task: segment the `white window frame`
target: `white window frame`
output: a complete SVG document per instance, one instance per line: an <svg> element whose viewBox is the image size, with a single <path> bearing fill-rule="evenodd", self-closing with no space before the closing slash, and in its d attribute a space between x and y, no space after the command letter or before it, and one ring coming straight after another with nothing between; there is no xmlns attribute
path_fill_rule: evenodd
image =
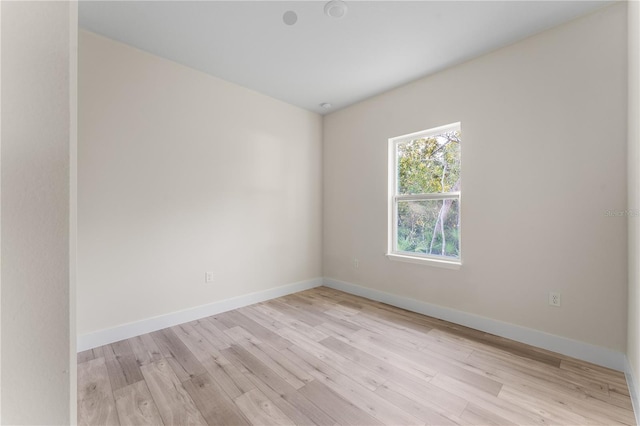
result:
<svg viewBox="0 0 640 426"><path fill-rule="evenodd" d="M388 239L387 256L390 260L421 264L453 269L459 269L462 264L462 243L460 239L460 256L456 258L444 256L405 252L397 250L397 209L398 201L412 201L435 200L454 199L458 201L458 208L461 208L461 192L411 194L403 195L397 193L398 187L398 171L397 146L418 139L427 138L453 131L460 131L460 121L443 126L409 134L388 139L388 157L389 163L388 178Z"/></svg>

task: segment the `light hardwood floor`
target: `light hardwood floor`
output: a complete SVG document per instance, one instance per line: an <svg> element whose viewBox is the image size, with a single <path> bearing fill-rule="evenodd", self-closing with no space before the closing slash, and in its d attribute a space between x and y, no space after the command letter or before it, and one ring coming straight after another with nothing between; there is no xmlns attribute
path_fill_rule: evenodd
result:
<svg viewBox="0 0 640 426"><path fill-rule="evenodd" d="M78 356L78 416L80 424L97 425L184 425L191 424L230 425L337 425L563 424L574 425L635 424L625 377L619 372L327 288L320 287L82 352Z"/></svg>

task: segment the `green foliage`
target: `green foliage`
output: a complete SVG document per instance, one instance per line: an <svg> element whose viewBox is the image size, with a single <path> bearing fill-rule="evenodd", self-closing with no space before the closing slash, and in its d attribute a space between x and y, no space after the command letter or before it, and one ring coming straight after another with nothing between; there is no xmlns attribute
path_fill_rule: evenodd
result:
<svg viewBox="0 0 640 426"><path fill-rule="evenodd" d="M398 189L400 194L436 193L457 191L456 185L459 185L460 173L460 145L459 132L452 132L432 137L419 139L398 145L397 149L398 163Z"/></svg>
<svg viewBox="0 0 640 426"><path fill-rule="evenodd" d="M451 132L432 137L414 140L397 146L398 166L398 194L439 193L455 192L460 190L460 132ZM401 251L455 257L459 257L459 207L457 199L447 199L443 200L398 201L397 249Z"/></svg>

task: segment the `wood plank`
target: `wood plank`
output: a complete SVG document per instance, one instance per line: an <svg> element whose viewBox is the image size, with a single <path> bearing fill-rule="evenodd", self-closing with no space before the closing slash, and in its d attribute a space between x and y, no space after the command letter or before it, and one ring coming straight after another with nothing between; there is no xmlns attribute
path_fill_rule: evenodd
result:
<svg viewBox="0 0 640 426"><path fill-rule="evenodd" d="M113 396L107 368L103 357L81 363L78 367L78 425L119 425L119 420Z"/></svg>
<svg viewBox="0 0 640 426"><path fill-rule="evenodd" d="M220 320L221 316L225 314L226 313L222 313L220 314L214 315L206 318L211 324L219 330L222 331L226 330L228 328L223 321Z"/></svg>
<svg viewBox="0 0 640 426"><path fill-rule="evenodd" d="M239 312L251 319L262 326L276 333L286 325L284 324L274 318L264 314L257 309L255 309L261 305L259 304L256 305L252 305L238 309L238 313Z"/></svg>
<svg viewBox="0 0 640 426"><path fill-rule="evenodd" d="M615 384L620 385L619 388L626 389L626 380L623 373L621 372L577 360L563 359L560 365L560 369L574 372L587 377L596 377L604 381L613 385Z"/></svg>
<svg viewBox="0 0 640 426"><path fill-rule="evenodd" d="M162 425L163 423L157 407L149 391L145 381L143 380L116 390L114 394L116 406L121 425Z"/></svg>
<svg viewBox="0 0 640 426"><path fill-rule="evenodd" d="M445 373L449 376L456 379L469 384L492 395L497 396L502 386L501 383L465 368L462 364L454 360L441 358L439 355L424 348L420 350L412 350L405 347L401 348L389 344L385 337L372 333L366 330L356 333L363 337L370 343L380 349L385 347L390 351L401 357L418 365L428 359L428 366L439 373Z"/></svg>
<svg viewBox="0 0 640 426"><path fill-rule="evenodd" d="M419 419L397 407L365 387L351 379L346 375L341 374L318 359L298 347L293 345L289 349L314 368L310 373L317 380L324 384L338 394L349 400L349 402L358 407L383 423L390 424L418 424L422 423Z"/></svg>
<svg viewBox="0 0 640 426"><path fill-rule="evenodd" d="M151 394L157 406L163 421L167 425L206 425L206 422L199 411L188 393L179 381L178 378L166 360L162 360L141 366L141 370Z"/></svg>
<svg viewBox="0 0 640 426"><path fill-rule="evenodd" d="M130 345L138 365L144 365L161 360L163 358L157 345L149 333L144 335L138 336L128 339Z"/></svg>
<svg viewBox="0 0 640 426"><path fill-rule="evenodd" d="M231 347L222 351L222 354L231 361L237 364L241 364L247 368L249 372L250 372L261 380L266 383L278 393L285 393L295 391L295 389L270 368L243 347L239 345L232 345Z"/></svg>
<svg viewBox="0 0 640 426"><path fill-rule="evenodd" d="M570 394L582 398L592 397L606 401L612 400L606 383L600 383L593 381L589 381L575 373L555 368L549 368L543 364L538 364L533 361L523 359L509 354L505 357L501 354L492 356L487 353L474 353L469 358L469 363L474 366L485 371L489 375L502 383L518 387L536 389L542 391L557 390L558 392Z"/></svg>
<svg viewBox="0 0 640 426"><path fill-rule="evenodd" d="M551 423L551 420L536 410L535 406L529 407L529 410L516 406L494 396L482 391L475 387L447 376L438 374L431 380L431 384L437 386L443 390L458 396L479 407L516 424L539 425L547 425ZM536 411L535 413L530 411Z"/></svg>
<svg viewBox="0 0 640 426"><path fill-rule="evenodd" d="M262 305L250 307L258 314L276 319L281 326L280 328L287 326L306 334L310 337L315 340L321 337L324 333L319 332L315 327L310 325L306 322L302 321L300 317L291 315L292 314L298 314L298 311L290 311L288 314L272 307L267 304L260 304ZM314 320L315 325L322 324L318 320ZM313 311L308 310L307 313L312 313ZM324 337L328 337L325 334Z"/></svg>
<svg viewBox="0 0 640 426"><path fill-rule="evenodd" d="M529 407L533 404L545 410L549 417L555 417L557 422L562 423L585 424L633 424L635 419L632 411L622 409L592 398L577 398L564 393L560 393L549 390L545 392L527 390L523 391L509 386L504 386L498 398L509 401L514 405ZM583 421L575 421L568 418L574 413L584 413L588 410L589 414L579 414Z"/></svg>
<svg viewBox="0 0 640 426"><path fill-rule="evenodd" d="M363 323L361 319L359 319L357 313L350 311L352 310L340 309L340 305L336 305L331 308L324 311L324 314L332 318L351 324L359 329L363 329L371 331L380 334L384 334L385 330L381 328L376 327L375 323L367 322Z"/></svg>
<svg viewBox="0 0 640 426"><path fill-rule="evenodd" d="M320 287L86 351L78 355L78 417L81 424L161 424L209 423L284 422L307 425L366 424L543 424L633 424L634 418L624 374L500 337L331 289ZM252 418L247 417L236 402L240 401ZM82 389L81 379L94 383Z"/></svg>
<svg viewBox="0 0 640 426"><path fill-rule="evenodd" d="M277 349L284 349L291 345L291 342L281 336L266 328L242 314L236 311L230 311L215 317L228 328L232 328L236 326L240 326L248 330L251 330L252 334L262 341L271 345Z"/></svg>
<svg viewBox="0 0 640 426"><path fill-rule="evenodd" d="M370 354L403 370L424 380L430 380L434 375L438 373L438 370L431 366L426 362L416 362L399 355L394 351L389 350L387 347L383 347L368 340L358 332L346 339L338 338L338 336L333 337Z"/></svg>
<svg viewBox="0 0 640 426"><path fill-rule="evenodd" d="M385 313L393 322L398 321L410 328L417 325L416 330L422 330L432 328L439 329L446 333L460 337L464 337L470 341L478 342L482 344L490 343L498 337L480 331L416 313L395 307L378 302L368 300L346 293L332 289L322 289L323 294L327 297L331 297L337 300L353 300L363 304L363 311L368 313L372 312ZM554 358L550 363L554 365L557 363L556 354L526 345L509 341L514 344L520 345L524 348L538 353L550 355Z"/></svg>
<svg viewBox="0 0 640 426"><path fill-rule="evenodd" d="M441 425L454 425L458 424L456 416L450 414L451 418L440 413L435 409L413 398L409 398L401 393L395 392L388 387L389 386L381 385L374 393L408 413L428 424Z"/></svg>
<svg viewBox="0 0 640 426"><path fill-rule="evenodd" d="M290 390L286 392L279 393L274 390L263 381L259 379L253 374L249 374L249 378L255 383L256 388L261 391L291 419L298 425L324 425L329 426L337 424L334 419L307 399L297 391Z"/></svg>
<svg viewBox="0 0 640 426"><path fill-rule="evenodd" d="M295 376L300 382L306 383L314 379L307 371L306 371L282 355L282 351L277 350L271 346L259 340L252 335L251 335L247 342L254 347L262 351L284 369Z"/></svg>
<svg viewBox="0 0 640 426"><path fill-rule="evenodd" d="M476 341L467 339L464 337L452 334L444 330L437 328L432 328L428 334L436 344L447 344L450 346L454 346L462 349L466 352L473 352L477 350L486 350L488 346L484 343L480 343Z"/></svg>
<svg viewBox="0 0 640 426"><path fill-rule="evenodd" d="M325 319L308 310L304 309L300 309L282 300L274 299L264 303L265 306L275 309L279 312L305 323L309 326L314 327L324 322Z"/></svg>
<svg viewBox="0 0 640 426"><path fill-rule="evenodd" d="M561 358L556 355L551 355L544 351L538 350L529 345L527 345L494 335L486 334L481 340L491 344L490 345L494 348L500 349L518 356L524 358L547 364L554 367L560 367Z"/></svg>
<svg viewBox="0 0 640 426"><path fill-rule="evenodd" d="M204 374L206 370L194 355L178 337L172 329L165 329L151 333L151 335L162 353L176 373L181 382L196 376Z"/></svg>
<svg viewBox="0 0 640 426"><path fill-rule="evenodd" d="M354 333L360 329L358 328L355 330L345 327L341 324L336 323L327 321L326 322L314 327L328 336L347 339Z"/></svg>
<svg viewBox="0 0 640 426"><path fill-rule="evenodd" d="M320 313L315 314L319 317L325 321L319 325L326 325L327 323L333 325L334 327L338 327L343 330L344 333L349 333L348 329L352 331L357 331L361 329L361 327L348 321L343 320L334 316L329 315L325 313L327 311Z"/></svg>
<svg viewBox="0 0 640 426"><path fill-rule="evenodd" d="M498 398L509 402L515 406L519 406L525 409L534 405L537 407L539 412L543 412L545 416L551 420L553 424L574 424L578 425L597 424L582 416L574 412L563 403L558 403L550 402L540 398L540 393L531 391L527 392L523 392L509 386L503 386Z"/></svg>
<svg viewBox="0 0 640 426"><path fill-rule="evenodd" d="M308 289L294 294L301 299L306 303L311 306L316 310L324 310L327 306L335 303L335 301L324 297L316 292L315 289Z"/></svg>
<svg viewBox="0 0 640 426"><path fill-rule="evenodd" d="M614 419L623 423L628 422L629 414L632 410L629 398L609 391L607 385L592 378L588 380L583 376L573 371L562 369L550 369L544 364L517 358L504 358L504 354L492 356L488 353L483 354L475 354L469 359L473 364L481 366L504 383L528 395L532 393L545 396L535 404L542 406L546 404L544 397L553 396L553 401L562 401L562 406L577 404L576 411L580 413L589 412L584 416L596 418L596 423L608 422Z"/></svg>
<svg viewBox="0 0 640 426"><path fill-rule="evenodd" d="M241 396L236 398L235 402L252 424L261 425L271 425L276 426L283 425L295 425L295 423L289 418L276 406L258 389L254 389Z"/></svg>
<svg viewBox="0 0 640 426"><path fill-rule="evenodd" d="M378 323L369 320L365 317L357 314L351 315L346 315L341 311L335 309L327 312L332 316L341 317L346 321L351 322L360 326L361 330L359 331L360 335L375 336L381 336L392 343L400 349L405 349L409 351L419 351L424 348L433 343L433 339L426 335L416 336L412 333L405 333L400 330L393 327L382 326Z"/></svg>
<svg viewBox="0 0 640 426"><path fill-rule="evenodd" d="M194 321L190 323L199 334L218 350L227 349L233 341L227 336L211 321L211 316L197 321Z"/></svg>
<svg viewBox="0 0 640 426"><path fill-rule="evenodd" d="M319 342L321 344L331 350L349 359L355 363L371 370L385 379L408 384L409 386L414 385L421 385L426 382L424 378L407 372L392 363L384 361L370 354L333 337L330 337Z"/></svg>
<svg viewBox="0 0 640 426"><path fill-rule="evenodd" d="M470 403L461 415L461 422L468 425L487 426L517 426L516 424L497 415L490 411L477 406L474 404Z"/></svg>
<svg viewBox="0 0 640 426"><path fill-rule="evenodd" d="M326 306L312 310L314 317L323 322L313 327L316 328L322 324L330 323L341 328L347 333L349 332L346 330L356 331L360 329L360 327L351 323L339 319L326 314L326 311L333 308L335 305L335 301L331 302L332 303L327 302L322 305L326 305ZM298 293L301 299L307 300L314 296L309 293L304 292L306 294ZM311 304L315 307L320 304L316 302Z"/></svg>
<svg viewBox="0 0 640 426"><path fill-rule="evenodd" d="M224 390L229 397L233 399L256 387L227 360L222 355L209 341L196 331L195 327L191 324L187 323L171 328L180 339L194 355L211 376Z"/></svg>
<svg viewBox="0 0 640 426"><path fill-rule="evenodd" d="M208 424L217 425L248 425L249 422L234 403L233 401L208 373L183 382L184 387L191 397Z"/></svg>
<svg viewBox="0 0 640 426"><path fill-rule="evenodd" d="M143 379L139 366L133 353L128 341L124 340L103 346L106 364L109 375L111 386L114 391L123 387L137 382Z"/></svg>
<svg viewBox="0 0 640 426"><path fill-rule="evenodd" d="M270 319L270 320L279 325L275 331L277 332L286 326L298 331L308 336L315 341L328 337L327 335L313 327L301 321L297 318L285 314L266 305L255 305L241 311L246 315L252 315L256 318L260 319L264 322Z"/></svg>
<svg viewBox="0 0 640 426"><path fill-rule="evenodd" d="M610 381L608 384L608 388L610 392L614 392L619 395L622 396L629 396L629 388L625 378L624 384L616 380Z"/></svg>
<svg viewBox="0 0 640 426"><path fill-rule="evenodd" d="M406 321L407 326L415 325L420 326L419 331L424 328L441 327L445 328L452 324L445 321L437 319L379 302L367 299L336 290L328 289L323 295L333 301L332 306L337 301L351 300L363 305L363 312L374 312L381 316L386 315L393 321Z"/></svg>
<svg viewBox="0 0 640 426"><path fill-rule="evenodd" d="M383 365L391 365L396 369L406 373L398 375L394 378L395 382L401 384L406 387L413 386L429 381L438 371L431 366L428 362L414 362L384 348L371 343L355 334L350 337L346 337L335 335L333 338L356 349L361 353L366 353L384 363ZM408 382L406 377L413 377L414 381ZM374 364L375 360L370 362Z"/></svg>
<svg viewBox="0 0 640 426"><path fill-rule="evenodd" d="M548 365L558 367L563 356L545 350L490 334L486 333L463 326L405 311L404 312L412 319L420 322L427 321L427 323L451 336L457 336L476 343L506 352L528 359L548 364Z"/></svg>
<svg viewBox="0 0 640 426"><path fill-rule="evenodd" d="M212 376L227 392L230 397L234 398L240 395L234 395L237 393L235 389L239 390L240 394L247 392L255 388L252 382L246 377L244 373L220 353L212 355L211 360L204 363L203 364L207 370ZM227 380L227 376L231 382L231 383Z"/></svg>
<svg viewBox="0 0 640 426"><path fill-rule="evenodd" d="M104 354L104 352L103 347L92 348L93 356L94 354L93 359L95 359L106 356Z"/></svg>
<svg viewBox="0 0 640 426"><path fill-rule="evenodd" d="M180 340L184 344L197 360L201 362L210 358L212 354L220 352L194 328L192 324L187 323L176 326L170 328Z"/></svg>
<svg viewBox="0 0 640 426"><path fill-rule="evenodd" d="M291 419L298 424L311 424L328 425L334 423L332 418L320 410L300 394L290 385L248 351L242 347L235 345L222 351L228 359L237 365L245 365L249 370L247 375L254 384L259 389Z"/></svg>
<svg viewBox="0 0 640 426"><path fill-rule="evenodd" d="M596 394L592 394L591 396L596 399L599 399L603 401L621 408L628 410L633 410L632 404L629 395L619 393L616 389L610 389L609 396L608 398L603 398Z"/></svg>
<svg viewBox="0 0 640 426"><path fill-rule="evenodd" d="M298 391L308 399L312 401L326 413L328 413L335 418L338 423L342 425L382 425L383 423L379 421L359 408L355 406L323 384L317 381L313 381L306 384Z"/></svg>
<svg viewBox="0 0 640 426"><path fill-rule="evenodd" d="M311 355L326 363L330 363L332 368L344 375L348 376L362 385L373 391L379 387L386 379L382 376L374 371L364 367L312 340L290 329L283 329L282 334L286 336L292 341L296 342L295 346L304 350Z"/></svg>
<svg viewBox="0 0 640 426"><path fill-rule="evenodd" d="M375 392L380 394L391 392L402 396L407 399L425 406L437 413L452 420L456 420L468 405L467 400L451 393L446 390L436 386L431 383L426 383L419 385L410 385L406 383L400 384L394 381L388 381L382 385Z"/></svg>
<svg viewBox="0 0 640 426"><path fill-rule="evenodd" d="M401 328L405 332L423 336L429 336L432 330L436 329L444 323L439 320L414 313L387 305L378 303L365 303L362 310L362 314L375 321L392 324L395 327Z"/></svg>
<svg viewBox="0 0 640 426"><path fill-rule="evenodd" d="M79 364L95 359L95 357L92 349L91 349L77 353L77 364Z"/></svg>
<svg viewBox="0 0 640 426"><path fill-rule="evenodd" d="M235 340L234 341L245 349L272 370L293 387L297 389L303 386L305 382L313 379L307 374L278 353L278 351L273 350L270 355L264 352L261 348L267 348L269 345L264 344L241 327L234 327L224 331ZM301 375L300 379L297 374Z"/></svg>

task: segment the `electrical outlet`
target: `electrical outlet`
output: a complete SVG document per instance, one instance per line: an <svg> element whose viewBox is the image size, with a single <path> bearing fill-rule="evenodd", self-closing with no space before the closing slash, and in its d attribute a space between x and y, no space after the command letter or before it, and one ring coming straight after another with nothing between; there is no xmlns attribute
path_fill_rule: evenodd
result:
<svg viewBox="0 0 640 426"><path fill-rule="evenodd" d="M356 258L353 259L353 264L354 268L358 269L359 267L359 260Z"/></svg>
<svg viewBox="0 0 640 426"><path fill-rule="evenodd" d="M214 273L212 272L206 272L205 275L205 282L208 283L212 283L214 280Z"/></svg>
<svg viewBox="0 0 640 426"><path fill-rule="evenodd" d="M561 306L561 294L558 292L549 292L549 304L550 306L559 307Z"/></svg>

